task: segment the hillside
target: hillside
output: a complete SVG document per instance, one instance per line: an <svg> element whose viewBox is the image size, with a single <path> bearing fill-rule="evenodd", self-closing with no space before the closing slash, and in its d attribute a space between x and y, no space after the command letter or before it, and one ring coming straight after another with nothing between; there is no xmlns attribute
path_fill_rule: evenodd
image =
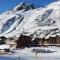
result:
<svg viewBox="0 0 60 60"><path fill-rule="evenodd" d="M42 37L49 38L51 35L52 37L56 36L60 36L60 1L56 1L58 2L54 2L43 8L42 7L38 8L35 8L34 5L30 5L26 3L25 2L20 4L12 9L8 11L7 11L4 13L0 15L0 36L10 37L14 37L14 36L18 37L22 34L29 36L33 36L34 38L38 37L39 38L44 38Z"/></svg>

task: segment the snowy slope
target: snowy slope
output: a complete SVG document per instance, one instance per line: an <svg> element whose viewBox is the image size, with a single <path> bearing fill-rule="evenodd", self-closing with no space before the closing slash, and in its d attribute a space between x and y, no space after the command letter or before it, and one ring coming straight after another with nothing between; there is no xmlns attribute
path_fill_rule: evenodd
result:
<svg viewBox="0 0 60 60"><path fill-rule="evenodd" d="M0 36L13 37L15 36L18 37L21 35L19 34L23 34L35 37L36 38L37 37L42 38L43 37L47 38L51 36L53 37L57 35L60 36L60 1L55 1L57 2L54 2L43 8L41 8L33 9L32 6L29 5L25 3L26 4L22 3L20 4L11 10L8 11L0 15Z"/></svg>
<svg viewBox="0 0 60 60"><path fill-rule="evenodd" d="M4 55L4 57L9 57L13 58L13 57L18 59L19 56L21 58L19 59L30 60L41 60L39 59L46 60L60 60L60 48L58 47L30 47L32 48L27 48L18 50L14 50L15 53L14 54L10 53L10 55L8 54ZM52 51L54 52L46 53L39 52L37 53L32 50L34 49L40 49L38 50L42 49L48 51L46 50ZM30 53L27 53L28 52Z"/></svg>

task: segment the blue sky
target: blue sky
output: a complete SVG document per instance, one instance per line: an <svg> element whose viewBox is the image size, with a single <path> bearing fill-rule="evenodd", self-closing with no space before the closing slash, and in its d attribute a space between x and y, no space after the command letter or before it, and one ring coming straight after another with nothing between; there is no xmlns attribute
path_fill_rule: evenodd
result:
<svg viewBox="0 0 60 60"><path fill-rule="evenodd" d="M42 7L52 2L57 1L55 0L0 0L0 13L2 13L14 7L20 3L26 1L24 2L31 3L35 4L36 7Z"/></svg>

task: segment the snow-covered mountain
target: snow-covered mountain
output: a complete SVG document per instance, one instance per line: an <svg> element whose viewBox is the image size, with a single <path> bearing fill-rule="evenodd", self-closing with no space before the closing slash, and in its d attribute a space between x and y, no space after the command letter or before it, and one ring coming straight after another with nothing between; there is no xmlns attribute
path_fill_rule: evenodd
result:
<svg viewBox="0 0 60 60"><path fill-rule="evenodd" d="M30 5L25 3L25 2L20 4L14 8L8 11L7 11L4 13L0 15L0 36L11 37L15 37L13 36L19 37L21 33L22 34L32 36L36 38L37 37L42 38L43 37L47 38L51 36L53 37L57 35L60 36L60 1L55 1L57 2L54 2L43 8L39 7L41 8L38 8L34 9L34 5Z"/></svg>

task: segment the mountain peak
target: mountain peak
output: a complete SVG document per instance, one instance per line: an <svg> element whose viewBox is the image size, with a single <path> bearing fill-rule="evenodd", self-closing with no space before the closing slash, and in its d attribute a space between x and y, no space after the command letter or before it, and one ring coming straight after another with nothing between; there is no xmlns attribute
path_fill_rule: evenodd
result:
<svg viewBox="0 0 60 60"><path fill-rule="evenodd" d="M36 8L34 6L34 4L29 4L25 2L22 2L22 3L18 5L13 9L18 11L23 10L28 11L28 10Z"/></svg>
<svg viewBox="0 0 60 60"><path fill-rule="evenodd" d="M0 36L13 37L14 36L19 37L21 33L22 34L32 36L35 38L39 37L37 38L44 38L42 37L49 38L51 35L53 37L57 35L58 36L60 36L60 10L59 6L60 8L59 4L60 6L60 1L55 1L57 2L54 2L48 5L48 6L41 9L40 8L36 9L34 9L34 5L28 4L25 2L22 3L15 7L12 11L7 11L9 12L0 15L0 21L1 19L0 24L0 33L1 31ZM32 9L34 10L29 10Z"/></svg>

